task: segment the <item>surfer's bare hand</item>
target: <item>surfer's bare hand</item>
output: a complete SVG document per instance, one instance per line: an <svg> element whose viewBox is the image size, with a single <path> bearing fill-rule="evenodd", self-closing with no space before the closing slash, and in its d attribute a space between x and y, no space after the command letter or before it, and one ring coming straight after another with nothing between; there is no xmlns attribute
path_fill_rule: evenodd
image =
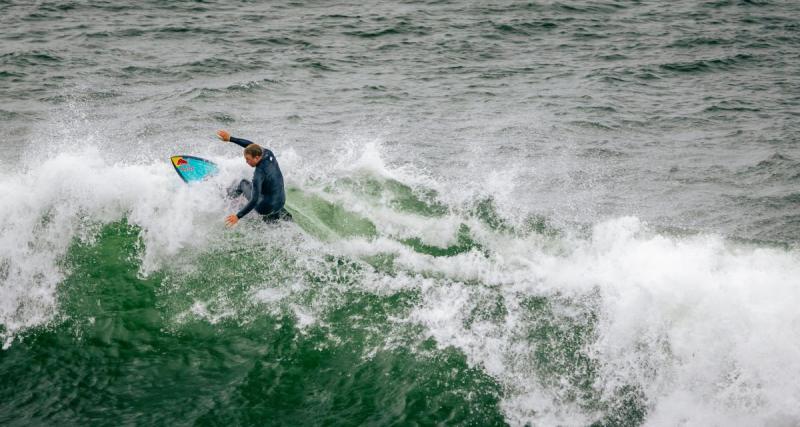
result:
<svg viewBox="0 0 800 427"><path fill-rule="evenodd" d="M222 141L230 141L230 133L225 130L219 130L218 129L217 134Z"/></svg>
<svg viewBox="0 0 800 427"><path fill-rule="evenodd" d="M228 227L232 227L236 225L239 219L236 214L234 214L227 216L225 222Z"/></svg>

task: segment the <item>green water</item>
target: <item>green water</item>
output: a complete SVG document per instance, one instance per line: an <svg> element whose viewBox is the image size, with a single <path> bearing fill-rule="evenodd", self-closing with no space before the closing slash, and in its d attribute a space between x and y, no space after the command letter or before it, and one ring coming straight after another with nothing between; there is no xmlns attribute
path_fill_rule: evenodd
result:
<svg viewBox="0 0 800 427"><path fill-rule="evenodd" d="M578 300L557 296L515 296L516 326L504 333L511 344L530 350L504 362L513 376L496 375L459 347L438 341L414 316L438 290L463 288L468 294L464 313L450 326L467 334L474 328L505 328L510 311L503 288L473 280L462 283L444 273L425 269L415 273L392 248L402 248L420 259L490 258L493 251L478 240L475 228L502 238L533 236L552 242L560 233L543 219L529 218L516 225L499 215L492 199L444 210L434 191L416 189L393 180L367 176L349 179L321 190L289 188L287 202L295 223L264 224L248 220L199 249L186 248L146 270L142 264L148 248L143 230L124 219L89 229L74 239L58 265L66 277L58 284L56 313L49 323L22 332L8 350L0 352L0 422L9 424L256 425L507 425L508 421L502 400L525 392L526 385L517 379L533 375L534 387L551 392L554 399L592 415L596 425L638 425L647 413L640 389L623 384L609 396L596 389L598 364L586 347L597 338L597 294ZM385 231L341 201L354 193L368 210L386 209L409 218L456 221L450 245L438 246L418 237L403 237ZM387 241L390 249L354 256L341 255L324 247L350 242ZM383 284L405 278L407 285L389 290ZM48 216L41 218L43 228L54 219ZM446 313L449 306L433 307Z"/></svg>
<svg viewBox="0 0 800 427"><path fill-rule="evenodd" d="M351 237L374 237L377 233L374 225L368 220L354 213L348 211L338 204L332 203L312 193L303 192L296 188L288 188L287 193L286 207L293 216L293 220L303 229L318 239L329 240Z"/></svg>
<svg viewBox="0 0 800 427"><path fill-rule="evenodd" d="M0 354L0 422L6 425L54 424L253 425L425 425L440 423L476 425L504 425L498 406L501 388L481 370L468 367L463 354L452 348L440 349L413 326L393 324L389 317L401 317L419 300L415 292L402 292L385 297L363 292L351 286L364 266L340 259L323 260L319 270L302 270L280 255L269 258L259 249L234 254L222 252L203 254L202 267L193 272L159 272L139 278L137 229L123 222L107 225L93 244L74 243L64 262L69 275L59 288L60 320L31 333ZM307 279L308 287L270 307L252 300L253 291L266 285L287 286L286 268ZM291 304L314 304L314 300L326 301L314 314L319 317L315 325L298 326ZM209 301L208 312L233 308L236 314L212 322L186 313L197 300ZM394 336L392 344L385 342L386 333Z"/></svg>
<svg viewBox="0 0 800 427"><path fill-rule="evenodd" d="M0 0L0 270L0 425L476 425L551 426L800 425L800 313L793 302L800 301L800 144L800 1L732 0L650 2L602 1L410 1L336 2ZM250 216L230 231L222 223L231 212L214 181L189 189L164 160L176 153L194 153L220 164L220 181L250 177L239 150L218 142L214 131L220 128L269 148L281 164L294 223L265 224Z"/></svg>
<svg viewBox="0 0 800 427"><path fill-rule="evenodd" d="M420 324L403 320L423 302L420 287L384 293L368 292L369 281L399 274L392 252L356 258L324 254L309 258L288 247L263 242L248 229L232 230L224 241L198 252L189 251L147 275L142 275L143 242L140 229L123 220L103 226L92 239L75 240L60 264L67 277L58 287L58 314L50 324L25 332L0 358L2 379L0 421L14 425L42 424L257 425L506 425L499 403L508 390L478 365L470 365L461 349L439 345ZM564 401L578 402L586 411L604 413L603 425L634 424L642 419L641 399L604 399L592 390L595 364L582 349L594 337L594 310L577 319L560 317L557 300L530 298L523 305L528 332L518 337L534 350L524 362L538 373L542 386L559 390L561 381L569 381ZM290 188L288 202L300 231L310 238L330 242L347 238L374 238L381 233L371 221L328 199L332 190L320 194ZM487 257L487 250L475 241L467 224L459 225L452 246L441 248L412 237L397 242L422 255L449 257L473 251ZM365 184L384 194L376 199L416 216L444 215L410 192L408 187L368 180ZM501 323L508 313L500 294L478 292L463 323L468 329L478 322ZM481 202L471 215L490 229L509 233L489 201Z"/></svg>

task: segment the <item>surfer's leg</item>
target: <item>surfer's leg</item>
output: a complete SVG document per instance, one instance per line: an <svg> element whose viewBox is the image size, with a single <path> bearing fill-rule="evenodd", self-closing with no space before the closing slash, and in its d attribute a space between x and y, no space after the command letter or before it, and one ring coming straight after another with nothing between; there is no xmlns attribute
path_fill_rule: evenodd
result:
<svg viewBox="0 0 800 427"><path fill-rule="evenodd" d="M227 197L233 199L241 195L241 191L239 187L240 186L240 182L238 181L234 181L228 188L226 194L227 192Z"/></svg>
<svg viewBox="0 0 800 427"><path fill-rule="evenodd" d="M240 194L243 194L245 198L249 201L252 199L253 195L253 186L251 182L248 180L244 179L240 182L239 186Z"/></svg>
<svg viewBox="0 0 800 427"><path fill-rule="evenodd" d="M243 179L237 183L235 182L228 188L227 193L229 198L235 198L243 194L248 201L252 198L252 184L249 180Z"/></svg>

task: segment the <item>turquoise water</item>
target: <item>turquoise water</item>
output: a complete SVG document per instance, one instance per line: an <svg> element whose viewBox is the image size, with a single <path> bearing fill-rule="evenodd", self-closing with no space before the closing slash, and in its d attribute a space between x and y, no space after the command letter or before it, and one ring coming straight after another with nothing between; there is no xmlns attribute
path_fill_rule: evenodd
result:
<svg viewBox="0 0 800 427"><path fill-rule="evenodd" d="M0 425L649 425L795 425L800 423L800 332L798 152L798 6L793 2L379 2L368 4L293 2L282 4L146 1L139 4L0 1L0 256ZM223 222L242 203L224 198L228 184L251 174L238 148L215 140L220 127L273 149L284 172L293 223L265 224L247 217L231 230ZM176 153L214 160L221 172L208 181L186 186L168 161Z"/></svg>

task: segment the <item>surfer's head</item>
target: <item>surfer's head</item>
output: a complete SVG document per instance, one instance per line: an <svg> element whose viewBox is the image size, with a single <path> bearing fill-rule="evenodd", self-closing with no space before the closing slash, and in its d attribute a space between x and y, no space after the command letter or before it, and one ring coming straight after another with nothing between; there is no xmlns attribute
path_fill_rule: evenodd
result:
<svg viewBox="0 0 800 427"><path fill-rule="evenodd" d="M263 149L259 145L255 144L249 144L244 150L244 154L245 160L249 166L254 167L259 163L263 155Z"/></svg>

